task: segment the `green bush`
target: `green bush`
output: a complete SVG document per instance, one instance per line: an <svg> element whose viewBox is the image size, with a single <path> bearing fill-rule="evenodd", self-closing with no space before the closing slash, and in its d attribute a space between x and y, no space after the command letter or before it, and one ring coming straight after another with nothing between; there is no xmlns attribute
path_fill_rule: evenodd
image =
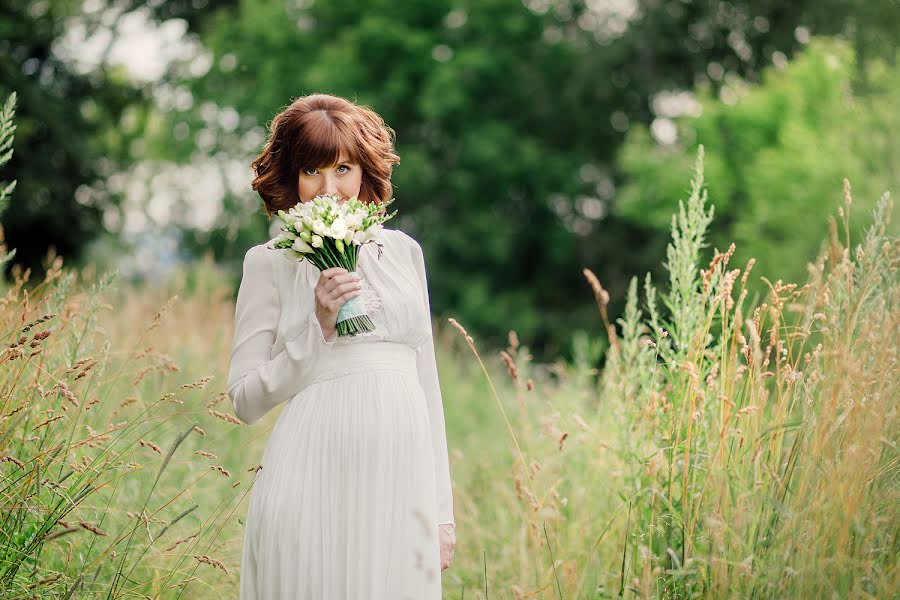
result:
<svg viewBox="0 0 900 600"><path fill-rule="evenodd" d="M869 212L882 190L895 187L900 180L900 111L900 68L875 59L868 65L866 85L853 83L857 73L854 52L844 43L830 39L813 39L808 48L784 67L767 67L761 85L751 86L735 80L726 85L718 98L704 87L696 91L701 110L699 117L676 117L677 141L669 146L655 142L645 125L631 128L618 160L628 180L618 196L615 211L625 218L663 232L668 229L674 203L683 190L682 174L688 170L698 143L706 149L705 169L717 216L709 234L710 243L722 251L733 241L737 246L734 259L743 265L751 256L757 260L756 273L791 281L805 280L807 263L813 259L828 231L828 213L823 208L839 198L840 182L846 177L857 186L855 211ZM752 280L751 290L766 292Z"/></svg>

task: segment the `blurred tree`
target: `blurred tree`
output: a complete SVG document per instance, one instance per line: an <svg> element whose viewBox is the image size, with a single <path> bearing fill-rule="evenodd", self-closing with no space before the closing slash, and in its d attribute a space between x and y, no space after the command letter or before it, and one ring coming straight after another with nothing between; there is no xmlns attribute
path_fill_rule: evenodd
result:
<svg viewBox="0 0 900 600"><path fill-rule="evenodd" d="M79 202L78 188L109 172L113 163L100 164L102 142L99 138L104 128L110 127L126 104L135 100L134 92L111 78L82 76L74 73L53 54L51 47L60 32L63 20L74 8L72 2L4 2L0 7L0 97L17 91L20 107L17 117L16 151L6 167L18 181L17 194L1 216L9 247L18 249L15 261L40 272L42 259L51 245L58 253L77 259L85 246L101 228L99 207Z"/></svg>
<svg viewBox="0 0 900 600"><path fill-rule="evenodd" d="M500 341L511 327L540 344L564 338L573 329L571 291L588 294L577 266L577 241L546 199L554 195L565 204L586 185L575 176L586 157L559 128L570 125L566 98L545 93L568 88L569 71L578 55L574 42L548 46L541 41L547 18L504 0L489 0L457 6L442 1L406 4L382 0L373 2L318 3L302 8L273 2L216 14L203 41L216 55L216 66L204 77L191 82L192 95L258 118L256 126L266 122L293 97L318 90L353 98L376 109L397 132L401 163L394 176L399 214L393 226L407 230L422 241L432 273L441 273L430 280L436 315L450 309L475 329ZM218 232L197 235L197 245L221 247L221 255L239 258L246 246L227 237L227 225ZM244 199L235 198L226 206L230 218L247 223ZM228 138L218 138L210 154L228 151ZM582 314L591 319L589 307Z"/></svg>
<svg viewBox="0 0 900 600"><path fill-rule="evenodd" d="M609 3L577 0L441 0L398 3L385 0L209 2L205 0L122 1L80 16L98 30L128 13L142 11L160 21L183 20L190 35L198 33L211 54L173 62L162 80L141 87L104 63L87 75L76 75L53 54L51 45L80 5L72 0L14 4L0 12L0 91L19 88L23 106L36 106L34 117L22 113L22 126L42 133L17 138L18 155L32 161L13 167L23 189L16 204L32 209L20 222L21 237L72 254L100 231L98 205L116 205L124 189L143 177L178 200L168 214L180 214L188 247L236 264L246 247L265 236L265 218L246 216L260 203L246 184L249 160L260 147L268 120L293 97L316 90L345 95L375 107L397 131L402 162L395 175L399 226L423 241L430 270L434 314L454 313L474 330L500 344L511 327L543 353L555 354L575 330L598 321L580 267L596 270L614 297L614 314L631 274L658 267L667 236L644 220L627 218L614 209L622 176L614 157L630 127L670 116L658 108L658 95L688 90L706 80L715 94L736 77L755 83L766 64L787 62L813 33L845 35L865 58L895 47L900 29L896 1L876 0L863 7L841 0L795 2L648 0ZM34 157L53 156L67 167L49 182ZM43 102L28 102L24 88L29 86ZM178 166L163 178L157 171L167 164ZM95 194L75 193L92 181ZM219 170L218 183L204 177Z"/></svg>
<svg viewBox="0 0 900 600"><path fill-rule="evenodd" d="M658 231L660 236L669 230L671 215L685 189L685 181L700 142L707 149L705 166L710 197L716 212L709 243L723 251L731 241L737 242L736 262L743 265L750 256L757 258L753 281L760 276L803 282L806 263L813 259L821 241L827 237L827 218L834 215L841 198L843 177L848 177L854 190L855 227L866 227L876 200L887 190L897 190L900 183L900 142L896 132L900 126L900 70L882 61L870 60L866 94L852 94L850 84L856 65L853 47L839 41L814 38L806 50L784 68L768 67L760 85L748 86L736 79L716 97L704 86L697 91L702 109L700 116L658 120L651 129L643 125L632 127L620 153L620 164L628 180L619 195L615 210L622 217ZM671 131L671 138L663 139L650 133L658 125L658 131Z"/></svg>
<svg viewBox="0 0 900 600"><path fill-rule="evenodd" d="M131 82L120 68L109 68L103 63L94 71L83 73L56 52L55 43L63 36L70 18L81 15L81 2L70 0L27 2L12 0L0 3L0 97L17 91L21 108L17 116L16 152L6 168L18 181L17 195L0 217L10 246L17 249L15 262L31 268L40 280L41 262L50 248L76 263L89 243L104 233L103 212L119 204L121 196L94 187L97 182L126 169L134 159L130 143L141 135L136 126L132 132L122 131L124 120L148 112L149 85ZM160 20L179 16L195 26L205 1L153 2L154 16ZM94 20L86 19L91 28L108 27L101 10ZM145 5L142 1L120 6L120 16ZM106 54L116 40L109 38L106 47Z"/></svg>
<svg viewBox="0 0 900 600"><path fill-rule="evenodd" d="M597 319L580 268L595 268L615 297L621 297L631 273L658 268L667 237L646 221L610 215L621 176L615 163L616 151L631 124L654 121L653 99L660 91L689 89L702 79L717 89L737 76L753 82L771 61L787 60L812 31L868 36L859 43L875 51L897 37L892 18L874 19L874 10L855 11L836 0L828 11L813 3L638 1L631 5L533 0L440 0L409 3L349 0L340 2L250 3L215 11L201 25L203 40L215 56L214 67L202 78L182 82L197 100L194 109L170 116L172 128L180 122L214 131L205 155L258 151L265 123L293 97L319 90L346 96L375 107L396 130L402 162L395 173L399 225L422 241L433 277L430 282L435 315L451 313L496 344L511 327L549 356L576 330ZM225 217L216 229L188 234L197 248L213 248L218 257L236 262L247 245L262 238L265 220L246 221L247 196L225 197ZM199 109L215 115L208 104L233 108L249 119L234 134L196 116ZM669 200L672 207L689 176L684 170ZM255 148L235 147L248 140L240 132L255 131Z"/></svg>

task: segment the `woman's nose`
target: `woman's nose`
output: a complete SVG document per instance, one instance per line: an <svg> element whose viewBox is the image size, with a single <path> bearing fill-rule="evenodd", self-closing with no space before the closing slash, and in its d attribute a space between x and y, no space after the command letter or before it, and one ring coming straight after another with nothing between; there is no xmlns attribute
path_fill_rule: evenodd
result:
<svg viewBox="0 0 900 600"><path fill-rule="evenodd" d="M333 174L329 173L325 173L323 176L321 194L337 195L337 189L336 180Z"/></svg>

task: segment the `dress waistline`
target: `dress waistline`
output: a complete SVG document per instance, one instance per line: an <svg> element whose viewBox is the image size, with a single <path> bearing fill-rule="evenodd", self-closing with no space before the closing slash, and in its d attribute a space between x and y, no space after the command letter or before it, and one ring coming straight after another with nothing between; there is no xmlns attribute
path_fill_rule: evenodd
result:
<svg viewBox="0 0 900 600"><path fill-rule="evenodd" d="M310 384L342 376L360 372L389 370L402 371L412 375L417 375L417 353L416 349L406 344L387 341L369 341L343 344L336 344L319 359L316 374Z"/></svg>

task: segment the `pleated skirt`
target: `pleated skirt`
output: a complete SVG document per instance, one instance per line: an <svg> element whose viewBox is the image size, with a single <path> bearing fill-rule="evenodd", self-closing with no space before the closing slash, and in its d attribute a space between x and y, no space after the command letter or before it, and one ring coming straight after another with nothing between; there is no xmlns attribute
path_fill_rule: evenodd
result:
<svg viewBox="0 0 900 600"><path fill-rule="evenodd" d="M375 341L333 346L315 380L288 401L273 427L254 483L245 522L240 579L241 600L441 600L440 556L431 435L424 393L417 376L415 349L401 343Z"/></svg>

